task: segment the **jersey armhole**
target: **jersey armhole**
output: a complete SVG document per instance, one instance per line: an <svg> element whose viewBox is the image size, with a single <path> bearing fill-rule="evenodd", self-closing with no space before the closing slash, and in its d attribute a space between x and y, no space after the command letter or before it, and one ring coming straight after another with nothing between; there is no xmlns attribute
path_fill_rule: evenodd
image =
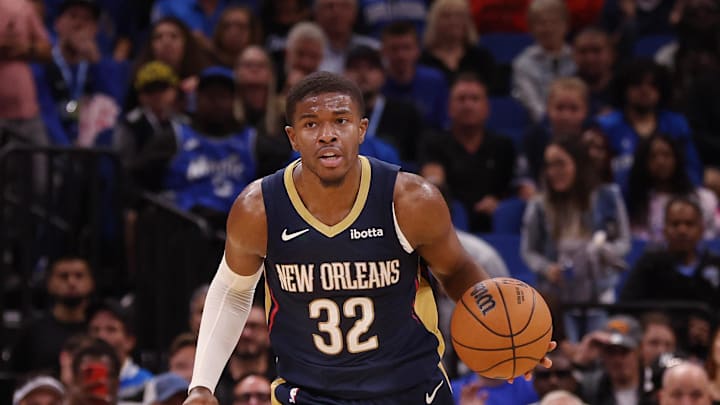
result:
<svg viewBox="0 0 720 405"><path fill-rule="evenodd" d="M395 229L399 242L405 251L409 254L413 253L414 249L413 248L403 233L398 223L395 211L395 206L393 201L392 205L392 209L393 219Z"/></svg>

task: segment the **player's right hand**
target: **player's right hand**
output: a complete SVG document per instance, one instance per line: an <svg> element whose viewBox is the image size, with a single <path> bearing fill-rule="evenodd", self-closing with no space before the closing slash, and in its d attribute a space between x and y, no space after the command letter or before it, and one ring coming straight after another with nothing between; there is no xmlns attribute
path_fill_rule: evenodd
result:
<svg viewBox="0 0 720 405"><path fill-rule="evenodd" d="M217 400L209 389L205 387L194 387L190 392L188 397L183 403L183 405L219 405Z"/></svg>

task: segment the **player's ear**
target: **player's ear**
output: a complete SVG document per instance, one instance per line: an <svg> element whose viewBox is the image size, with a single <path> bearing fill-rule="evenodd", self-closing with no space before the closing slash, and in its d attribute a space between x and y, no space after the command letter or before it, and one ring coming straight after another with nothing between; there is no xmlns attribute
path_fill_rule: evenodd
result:
<svg viewBox="0 0 720 405"><path fill-rule="evenodd" d="M363 118L360 120L359 127L359 142L361 145L364 141L366 134L368 128L369 122L368 118Z"/></svg>
<svg viewBox="0 0 720 405"><path fill-rule="evenodd" d="M292 126L288 125L287 124L284 128L284 129L287 135L293 149L293 150L298 151L296 144L296 135Z"/></svg>

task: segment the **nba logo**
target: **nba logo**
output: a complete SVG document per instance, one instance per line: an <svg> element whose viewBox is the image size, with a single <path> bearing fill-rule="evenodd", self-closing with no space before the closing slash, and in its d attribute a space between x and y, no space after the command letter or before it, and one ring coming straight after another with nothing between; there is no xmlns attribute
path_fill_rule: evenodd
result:
<svg viewBox="0 0 720 405"><path fill-rule="evenodd" d="M296 398L299 388L295 387L291 389L289 393L290 395L289 402L293 404L297 403L296 402Z"/></svg>

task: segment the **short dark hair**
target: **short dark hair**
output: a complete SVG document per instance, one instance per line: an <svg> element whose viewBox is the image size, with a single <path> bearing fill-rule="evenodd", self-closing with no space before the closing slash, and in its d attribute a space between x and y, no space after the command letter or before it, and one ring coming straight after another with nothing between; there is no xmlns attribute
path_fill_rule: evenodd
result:
<svg viewBox="0 0 720 405"><path fill-rule="evenodd" d="M121 322L124 328L126 335L131 336L135 336L134 319L133 320L132 308L125 307L119 302L111 298L107 298L90 306L87 311L87 318L90 322L99 312L107 312L114 318Z"/></svg>
<svg viewBox="0 0 720 405"><path fill-rule="evenodd" d="M168 356L171 357L173 356L182 349L186 347L197 347L197 337L192 333L188 332L184 332L176 336L171 343L168 352Z"/></svg>
<svg viewBox="0 0 720 405"><path fill-rule="evenodd" d="M350 96L359 108L361 117L365 114L365 107L361 91L357 85L352 81L343 76L328 72L322 71L315 72L307 76L290 89L286 99L286 119L292 126L293 122L293 118L297 104L307 97L328 93L338 93Z"/></svg>
<svg viewBox="0 0 720 405"><path fill-rule="evenodd" d="M659 100L656 108L659 109L667 107L671 100L672 92L671 76L668 69L651 59L641 58L628 63L624 66L616 77L615 93L616 103L620 109L624 109L627 104L626 93L629 87L640 84L648 77L650 77L659 94Z"/></svg>
<svg viewBox="0 0 720 405"><path fill-rule="evenodd" d="M701 207L698 201L691 195L676 195L671 198L666 204L665 209L665 223L669 215L670 210L673 205L680 204L690 206L696 213L700 222L703 223L703 212Z"/></svg>
<svg viewBox="0 0 720 405"><path fill-rule="evenodd" d="M89 357L105 357L109 358L112 369L111 372L113 376L119 376L121 367L119 359L115 349L108 343L98 338L92 338L87 344L83 344L73 352L72 359L72 373L77 376L80 372L80 366L84 358Z"/></svg>
<svg viewBox="0 0 720 405"><path fill-rule="evenodd" d="M450 84L449 89L452 90L457 84L462 83L476 83L480 85L487 91L488 87L485 81L476 73L472 71L465 70L459 72L453 79Z"/></svg>
<svg viewBox="0 0 720 405"><path fill-rule="evenodd" d="M382 29L381 38L382 39L389 37L393 37L404 36L409 34L413 35L416 39L420 39L419 38L416 26L412 22L402 20L404 21L396 21L389 24Z"/></svg>

